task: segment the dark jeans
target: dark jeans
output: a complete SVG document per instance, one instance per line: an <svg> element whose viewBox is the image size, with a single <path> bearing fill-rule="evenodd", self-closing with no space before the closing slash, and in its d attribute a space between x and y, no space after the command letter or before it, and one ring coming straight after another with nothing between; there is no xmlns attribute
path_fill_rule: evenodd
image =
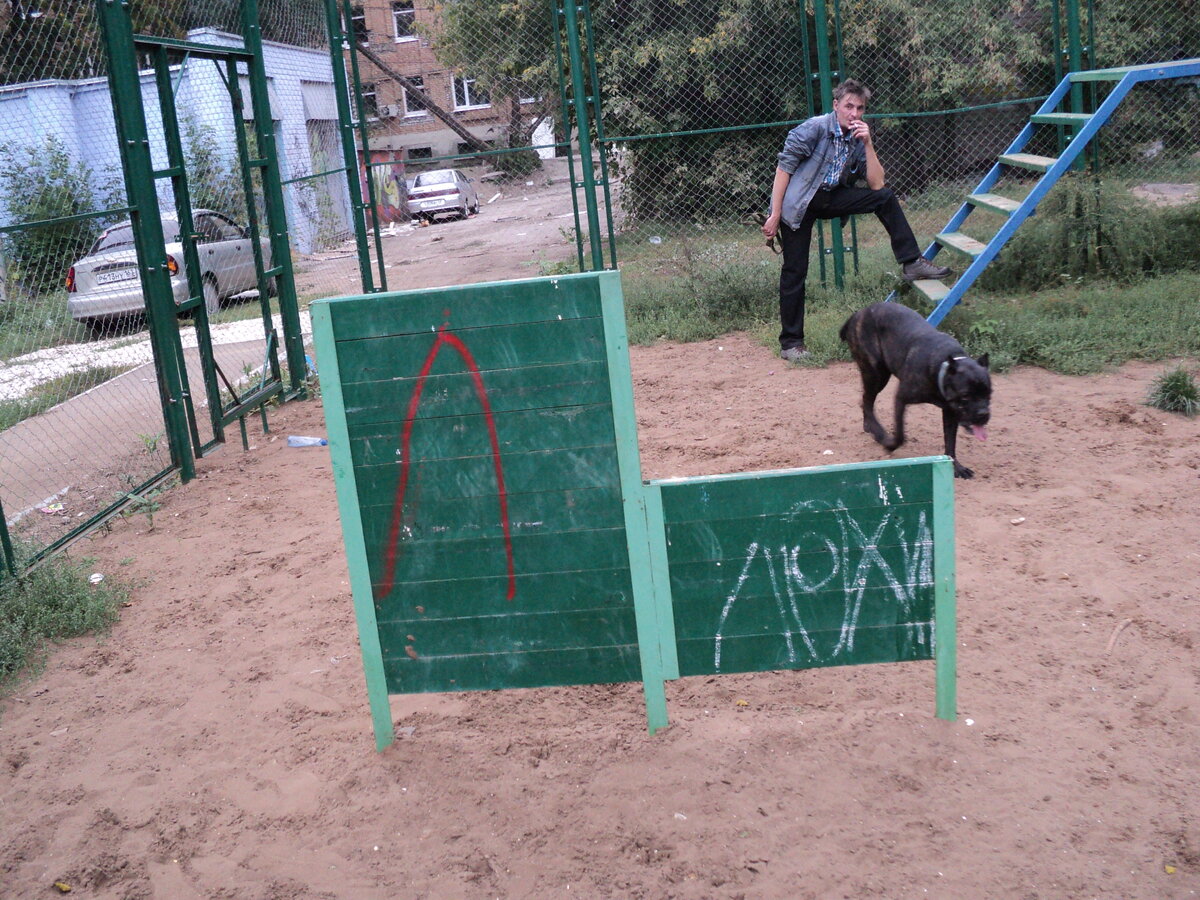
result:
<svg viewBox="0 0 1200 900"><path fill-rule="evenodd" d="M813 225L817 219L830 219L871 212L875 214L887 231L895 258L902 265L920 257L920 249L898 201L890 187L877 190L861 187L839 187L829 191L819 190L813 198L799 226L795 230L781 222L779 232L783 258L780 280L780 315L782 327L779 340L782 349L804 344L805 285L809 263L810 248Z"/></svg>

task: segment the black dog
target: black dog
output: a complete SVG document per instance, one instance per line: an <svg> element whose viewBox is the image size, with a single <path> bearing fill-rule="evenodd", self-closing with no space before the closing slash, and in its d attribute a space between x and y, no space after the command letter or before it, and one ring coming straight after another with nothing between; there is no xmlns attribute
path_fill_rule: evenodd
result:
<svg viewBox="0 0 1200 900"><path fill-rule="evenodd" d="M986 353L977 360L969 357L957 340L937 330L916 312L897 303L878 303L854 313L841 328L840 338L847 343L861 374L863 386L863 428L889 452L904 444L904 408L910 404L929 403L942 408L945 454L955 458L957 425L985 440L992 390ZM895 400L895 433L890 439L874 414L875 399L894 374L899 382ZM974 473L954 459L955 476L969 479Z"/></svg>

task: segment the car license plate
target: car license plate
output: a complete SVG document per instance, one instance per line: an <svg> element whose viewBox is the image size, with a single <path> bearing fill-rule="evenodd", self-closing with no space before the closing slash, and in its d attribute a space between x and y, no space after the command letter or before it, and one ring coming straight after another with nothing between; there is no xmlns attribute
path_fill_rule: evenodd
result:
<svg viewBox="0 0 1200 900"><path fill-rule="evenodd" d="M422 204L422 208L437 207L444 206L446 201L441 199L437 200L424 201Z"/></svg>
<svg viewBox="0 0 1200 900"><path fill-rule="evenodd" d="M106 284L123 281L136 279L139 271L135 268L126 268L124 269L111 270L96 273L94 279L97 284Z"/></svg>

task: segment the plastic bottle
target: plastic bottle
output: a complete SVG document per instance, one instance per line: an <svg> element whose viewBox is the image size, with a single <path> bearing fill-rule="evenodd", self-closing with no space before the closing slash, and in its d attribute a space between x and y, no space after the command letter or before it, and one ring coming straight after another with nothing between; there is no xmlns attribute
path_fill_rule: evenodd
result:
<svg viewBox="0 0 1200 900"><path fill-rule="evenodd" d="M325 446L328 444L327 439L313 436L288 435L287 444L290 447Z"/></svg>

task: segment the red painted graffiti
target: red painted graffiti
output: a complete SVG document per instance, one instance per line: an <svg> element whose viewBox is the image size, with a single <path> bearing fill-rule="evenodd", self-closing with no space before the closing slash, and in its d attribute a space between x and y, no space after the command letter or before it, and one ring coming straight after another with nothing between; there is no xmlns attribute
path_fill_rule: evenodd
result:
<svg viewBox="0 0 1200 900"><path fill-rule="evenodd" d="M482 375L470 351L462 340L447 330L449 325L443 324L417 378L416 384L403 424L401 440L401 473L394 503L385 553L385 567L383 579L376 589L376 599L388 595L394 586L399 537L402 524L405 494L411 467L411 434L425 384L437 356L443 346L449 346L457 352L468 367L488 428L497 485L500 518L503 531L507 566L507 600L512 600L516 591L512 540L500 448L493 414L487 397Z"/></svg>

